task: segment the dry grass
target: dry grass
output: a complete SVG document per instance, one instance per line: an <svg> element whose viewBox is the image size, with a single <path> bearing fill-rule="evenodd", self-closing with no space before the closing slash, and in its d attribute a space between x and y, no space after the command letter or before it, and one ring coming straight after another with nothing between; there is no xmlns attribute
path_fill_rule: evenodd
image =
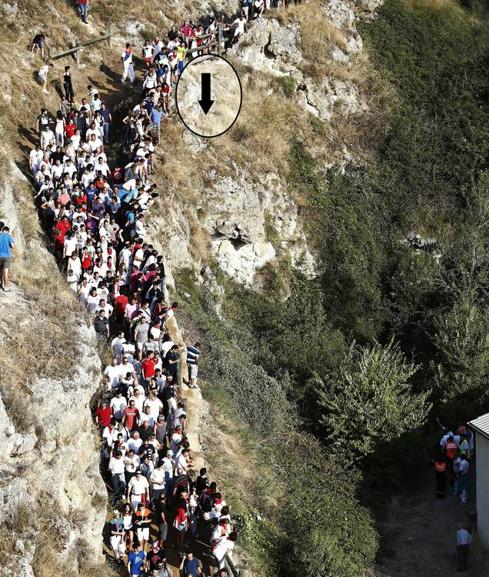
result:
<svg viewBox="0 0 489 577"><path fill-rule="evenodd" d="M338 47L343 50L347 47L347 40L345 32L335 27L322 8L321 0L311 0L306 4L292 6L285 10L277 10L276 17L281 24L299 23L301 35L301 48L304 60L302 67L303 72L314 79L322 79L327 73L335 76L334 72L344 72L345 64L338 66L331 62L330 55L333 48Z"/></svg>

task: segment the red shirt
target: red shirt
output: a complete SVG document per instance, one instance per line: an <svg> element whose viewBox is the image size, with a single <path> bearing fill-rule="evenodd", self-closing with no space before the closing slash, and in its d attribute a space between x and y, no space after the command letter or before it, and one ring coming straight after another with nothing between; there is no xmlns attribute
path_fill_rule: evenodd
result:
<svg viewBox="0 0 489 577"><path fill-rule="evenodd" d="M111 408L108 406L106 407L98 407L96 412L96 416L98 417L99 424L103 427L110 425L112 418L112 412Z"/></svg>
<svg viewBox="0 0 489 577"><path fill-rule="evenodd" d="M121 294L121 295L117 296L114 301L114 306L115 312L121 315L123 315L125 311L125 308L129 301L127 296Z"/></svg>
<svg viewBox="0 0 489 577"><path fill-rule="evenodd" d="M139 410L135 407L132 408L129 406L124 409L125 425L131 431L134 427L136 419L139 415Z"/></svg>
<svg viewBox="0 0 489 577"><path fill-rule="evenodd" d="M155 376L155 367L157 360L154 358L146 358L146 359L142 361L141 366L142 372L145 379L149 379Z"/></svg>
<svg viewBox="0 0 489 577"><path fill-rule="evenodd" d="M81 265L83 270L88 270L91 268L92 264L92 259L89 253L85 256L82 256L82 258Z"/></svg>
<svg viewBox="0 0 489 577"><path fill-rule="evenodd" d="M180 506L177 510L175 518L175 524L177 527L182 525L187 522L187 514L184 508Z"/></svg>
<svg viewBox="0 0 489 577"><path fill-rule="evenodd" d="M69 139L73 137L76 131L76 126L77 125L68 123L65 127L65 132L67 139Z"/></svg>

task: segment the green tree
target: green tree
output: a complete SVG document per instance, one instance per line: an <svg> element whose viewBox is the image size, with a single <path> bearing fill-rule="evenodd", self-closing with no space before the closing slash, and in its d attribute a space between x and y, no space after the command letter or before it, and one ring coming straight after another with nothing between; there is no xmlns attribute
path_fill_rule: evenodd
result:
<svg viewBox="0 0 489 577"><path fill-rule="evenodd" d="M434 340L437 350L437 356L434 362L435 384L435 392L438 399L441 404L455 403L458 412L473 411L481 401L487 400L487 394L486 390L489 373L489 309L475 306L468 298L462 298L456 302L446 314L435 320L436 331Z"/></svg>
<svg viewBox="0 0 489 577"><path fill-rule="evenodd" d="M331 451L340 457L343 462L353 463L374 452L379 443L397 439L406 432L422 426L431 406L427 400L429 391L417 394L412 391L411 380L417 369L416 365L407 361L393 340L385 346L376 343L372 346L361 347L355 342L351 345L338 370L331 373L325 381L318 382L318 404L320 412L320 422L324 426Z"/></svg>

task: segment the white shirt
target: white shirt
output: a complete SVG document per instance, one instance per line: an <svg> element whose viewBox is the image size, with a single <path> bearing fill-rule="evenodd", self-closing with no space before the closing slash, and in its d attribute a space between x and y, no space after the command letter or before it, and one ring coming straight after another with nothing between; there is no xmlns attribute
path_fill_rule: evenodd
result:
<svg viewBox="0 0 489 577"><path fill-rule="evenodd" d="M104 375L105 375L109 376L110 382L112 387L117 387L119 383L119 374L120 376L119 366L114 366L110 365L105 368ZM97 309L94 310L98 310L98 307ZM111 405L112 407L112 402Z"/></svg>
<svg viewBox="0 0 489 577"><path fill-rule="evenodd" d="M139 451L139 449L143 443L142 439L140 438L138 439L130 438L127 444L128 451L132 449L136 455Z"/></svg>
<svg viewBox="0 0 489 577"><path fill-rule="evenodd" d="M112 408L113 413L116 418L120 418L122 416L122 412L127 405L127 403L126 399L122 396L120 397L113 397L110 403L110 407Z"/></svg>
<svg viewBox="0 0 489 577"><path fill-rule="evenodd" d="M144 494L145 490L149 488L149 484L147 478L141 474L139 480L136 475L129 480L128 489L129 494L140 495Z"/></svg>
<svg viewBox="0 0 489 577"><path fill-rule="evenodd" d="M112 474L113 475L123 474L125 470L123 458L118 458L112 457L110 460L109 465L108 467Z"/></svg>
<svg viewBox="0 0 489 577"><path fill-rule="evenodd" d="M156 398L152 399L148 398L147 397L144 403L144 407L148 406L149 408L150 406L150 411L149 416L153 418L156 421L160 412L163 408L163 404L160 399Z"/></svg>
<svg viewBox="0 0 489 577"><path fill-rule="evenodd" d="M154 482L152 485L154 489L159 490L164 489L165 487L165 471L163 467L159 467L161 468L155 468L152 472L150 478L150 480Z"/></svg>

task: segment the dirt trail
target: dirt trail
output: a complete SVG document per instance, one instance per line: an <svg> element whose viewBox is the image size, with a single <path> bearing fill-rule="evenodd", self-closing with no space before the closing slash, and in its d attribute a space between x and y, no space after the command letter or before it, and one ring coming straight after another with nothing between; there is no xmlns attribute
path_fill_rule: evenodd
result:
<svg viewBox="0 0 489 577"><path fill-rule="evenodd" d="M381 530L384 549L377 569L379 577L456 577L460 575L468 575L472 577L484 577L489 575L489 566L481 567L478 557L476 543L474 543L473 563L468 573L460 573L455 570L455 535L460 523L473 526L475 507L475 490L471 489L471 499L468 505L461 505L459 499L451 494L450 487L445 499L436 499L434 476L430 470L423 470L420 484L412 493L393 497L386 508L385 521L382 522Z"/></svg>

